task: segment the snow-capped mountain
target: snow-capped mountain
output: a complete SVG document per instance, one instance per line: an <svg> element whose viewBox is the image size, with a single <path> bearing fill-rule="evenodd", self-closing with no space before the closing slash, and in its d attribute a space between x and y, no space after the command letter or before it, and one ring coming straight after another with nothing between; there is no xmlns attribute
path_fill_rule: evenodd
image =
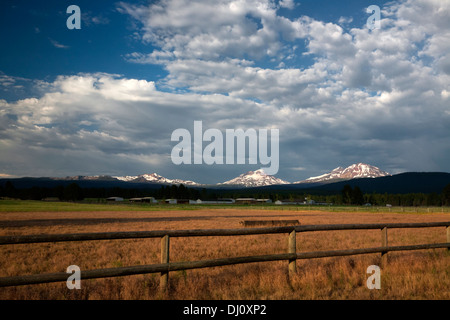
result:
<svg viewBox="0 0 450 320"><path fill-rule="evenodd" d="M77 175L79 176L75 176L57 177L50 177L50 179L55 180L66 180L75 181L94 180L101 180L105 181L106 180L110 181L111 180L115 180L115 178L108 175L103 175L87 176Z"/></svg>
<svg viewBox="0 0 450 320"><path fill-rule="evenodd" d="M359 164L354 164L344 169L341 175L341 178L345 179L366 178L375 178L380 177L387 176L391 175L387 172L382 170L377 167L362 163L357 163Z"/></svg>
<svg viewBox="0 0 450 320"><path fill-rule="evenodd" d="M330 172L319 176L311 177L305 180L299 181L293 183L311 183L328 182L332 182L340 180L347 180L359 178L374 178L392 175L374 166L362 163L357 164L353 164L346 168L340 167L334 169Z"/></svg>
<svg viewBox="0 0 450 320"><path fill-rule="evenodd" d="M266 174L263 169L260 169L255 171L250 171L246 173L242 174L235 178L231 180L221 183L221 185L238 185L248 187L266 186L271 185L286 184L290 183L275 177L271 175Z"/></svg>
<svg viewBox="0 0 450 320"><path fill-rule="evenodd" d="M311 177L307 179L302 181L294 182L295 183L308 183L321 182L325 181L341 179L341 175L345 168L341 167L337 167L330 172L319 176Z"/></svg>
<svg viewBox="0 0 450 320"><path fill-rule="evenodd" d="M153 174L144 174L136 176L117 176L113 177L115 178L122 181L131 182L149 182L154 183L169 184L173 184L180 185L180 184L192 186L199 185L201 184L189 180L173 179L169 179L161 176L155 173L151 173Z"/></svg>
<svg viewBox="0 0 450 320"><path fill-rule="evenodd" d="M341 167L337 167L330 172L319 176L311 177L305 180L294 182L294 184L311 183L328 183L359 178L374 178L378 177L389 176L390 174L374 166L362 163L358 163L345 168ZM207 186L207 185L188 180L176 179L169 179L155 173L144 174L133 176L109 176L105 175L87 176L70 176L63 178L51 178L61 180L91 180L114 181L154 183L169 185L173 184L178 185L182 184L186 186ZM260 169L242 174L235 178L225 182L216 184L216 186L230 186L253 187L290 184L290 182L285 181L274 176L266 174L263 169Z"/></svg>

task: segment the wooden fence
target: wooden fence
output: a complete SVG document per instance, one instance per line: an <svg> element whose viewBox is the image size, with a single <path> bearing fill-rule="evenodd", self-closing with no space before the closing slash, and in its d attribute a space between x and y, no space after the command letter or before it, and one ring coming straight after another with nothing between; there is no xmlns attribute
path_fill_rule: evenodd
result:
<svg viewBox="0 0 450 320"><path fill-rule="evenodd" d="M160 288L165 291L168 285L169 272L174 271L213 267L247 263L288 260L288 271L290 275L296 273L296 260L303 259L330 257L377 253L381 253L382 263L386 262L387 253L394 251L446 248L450 251L450 221L446 222L414 223L343 224L325 225L303 225L279 227L227 229L167 230L128 232L89 233L16 236L0 236L0 245L72 241L81 241L148 238L161 238L161 264L156 264L100 269L81 271L81 279L89 279L153 273L160 273ZM183 262L169 262L170 237L227 236L234 236L288 233L288 247L286 253L251 256L247 256ZM310 252L296 252L296 234L302 232L342 230L381 229L381 247ZM424 228L427 227L446 227L447 243L426 244L399 246L388 246L387 230L393 228ZM0 287L24 285L43 283L66 281L70 275L65 272L6 277L0 277Z"/></svg>

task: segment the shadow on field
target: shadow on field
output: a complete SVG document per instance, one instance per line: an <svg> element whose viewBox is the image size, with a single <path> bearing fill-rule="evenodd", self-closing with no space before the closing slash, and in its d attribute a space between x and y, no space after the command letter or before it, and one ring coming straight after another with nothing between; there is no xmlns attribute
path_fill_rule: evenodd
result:
<svg viewBox="0 0 450 320"><path fill-rule="evenodd" d="M220 218L236 218L261 217L258 215L247 215L225 216L214 216L198 216L176 217L157 217L135 218L82 218L76 219L77 218L58 219L42 219L18 220L0 221L0 228L15 228L19 227L42 226L69 225L90 225L110 223L120 223L143 222L160 222L202 220L208 220ZM287 216L292 217L292 215L272 215L266 217L280 217Z"/></svg>

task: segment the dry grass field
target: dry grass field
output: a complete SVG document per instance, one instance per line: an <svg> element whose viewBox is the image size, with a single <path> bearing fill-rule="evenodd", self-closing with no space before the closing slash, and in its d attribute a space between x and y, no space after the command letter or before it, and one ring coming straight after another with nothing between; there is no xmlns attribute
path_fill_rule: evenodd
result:
<svg viewBox="0 0 450 320"><path fill-rule="evenodd" d="M81 290L68 290L65 282L0 288L0 299L222 299L438 299L450 299L450 253L447 249L389 252L389 263L381 268L381 290L369 290L366 286L368 265L380 265L380 254L297 260L297 274L288 281L287 272L287 261L257 263L170 272L170 290L164 294L159 291L159 274L151 274L99 279L81 280ZM298 219L302 225L319 224L449 221L449 213L395 213L304 211L264 210L239 208L195 210L60 212L0 212L0 236L13 235L155 230L166 229L194 229L241 228L240 220L254 220ZM52 243L9 245L0 246L0 277L41 273L64 272L69 265L77 265L83 270L160 263L160 239L131 239ZM170 261L184 261L287 252L287 234L215 237L172 238L170 244ZM380 230L357 230L353 231L326 231L297 233L297 252L372 247L380 247L381 239ZM402 245L446 242L445 227L418 229L389 229L389 245Z"/></svg>

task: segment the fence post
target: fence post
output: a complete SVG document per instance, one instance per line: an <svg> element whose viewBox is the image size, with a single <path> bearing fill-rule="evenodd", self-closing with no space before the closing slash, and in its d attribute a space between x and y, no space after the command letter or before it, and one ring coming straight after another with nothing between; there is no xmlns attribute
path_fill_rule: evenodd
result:
<svg viewBox="0 0 450 320"><path fill-rule="evenodd" d="M381 242L382 247L386 247L386 249L388 245L387 228L388 227L385 227L381 229ZM388 251L387 250L381 252L381 263L384 267L386 265L387 261L387 255Z"/></svg>
<svg viewBox="0 0 450 320"><path fill-rule="evenodd" d="M450 243L450 225L446 227L447 239L447 243ZM450 247L447 247L447 250L450 251Z"/></svg>
<svg viewBox="0 0 450 320"><path fill-rule="evenodd" d="M170 236L166 235L161 238L161 263L169 263L169 237ZM161 272L160 281L160 290L162 291L166 291L168 286L169 274L168 270L167 272Z"/></svg>
<svg viewBox="0 0 450 320"><path fill-rule="evenodd" d="M288 253L296 253L296 233L295 228L294 230L290 232L288 239ZM296 259L289 259L289 266L288 268L289 272L289 276L293 276L296 272Z"/></svg>

